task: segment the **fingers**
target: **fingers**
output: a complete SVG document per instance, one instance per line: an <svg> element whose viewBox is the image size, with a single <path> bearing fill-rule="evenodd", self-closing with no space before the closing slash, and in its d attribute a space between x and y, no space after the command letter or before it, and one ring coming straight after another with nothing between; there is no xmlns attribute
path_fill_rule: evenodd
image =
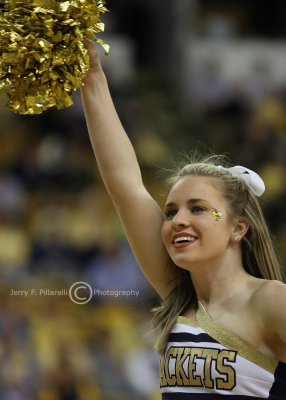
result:
<svg viewBox="0 0 286 400"><path fill-rule="evenodd" d="M84 46L89 50L90 49L93 47L94 47L94 43L90 40L92 39L84 38L83 41Z"/></svg>
<svg viewBox="0 0 286 400"><path fill-rule="evenodd" d="M85 38L83 41L83 43L86 49L88 50L90 57L96 57L97 59L98 55L98 54L96 50L95 43L90 40Z"/></svg>
<svg viewBox="0 0 286 400"><path fill-rule="evenodd" d="M90 60L90 70L91 72L95 72L101 69L101 64L100 59L97 52L95 44L90 40L85 38L83 41L83 43L85 47L88 51L89 56Z"/></svg>

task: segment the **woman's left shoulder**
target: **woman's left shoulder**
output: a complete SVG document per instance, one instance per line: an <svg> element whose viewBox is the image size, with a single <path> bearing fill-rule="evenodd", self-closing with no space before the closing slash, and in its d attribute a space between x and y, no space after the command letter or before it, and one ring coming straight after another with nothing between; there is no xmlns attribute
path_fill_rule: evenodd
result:
<svg viewBox="0 0 286 400"><path fill-rule="evenodd" d="M252 300L256 306L262 305L263 308L268 307L272 308L277 306L280 310L280 304L284 304L286 308L286 285L282 282L277 280L273 280L259 279L259 282L255 289L253 293Z"/></svg>
<svg viewBox="0 0 286 400"><path fill-rule="evenodd" d="M280 360L286 362L286 285L280 281L272 280L261 280L260 284L257 287L253 294L251 304L253 310L263 323L266 332L269 337L275 338L276 342L279 340L281 352L281 356Z"/></svg>

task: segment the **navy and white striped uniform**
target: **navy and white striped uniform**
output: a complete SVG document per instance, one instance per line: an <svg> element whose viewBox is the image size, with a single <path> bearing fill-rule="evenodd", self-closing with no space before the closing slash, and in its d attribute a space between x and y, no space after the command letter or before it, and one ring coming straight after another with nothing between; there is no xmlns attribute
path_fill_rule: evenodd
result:
<svg viewBox="0 0 286 400"><path fill-rule="evenodd" d="M163 400L220 400L222 395L230 396L230 400L252 400L256 399L286 400L286 364L278 361L262 353L212 320L200 302L195 322L183 316L179 316L169 336L168 344L165 353L161 358L160 367L160 386Z"/></svg>

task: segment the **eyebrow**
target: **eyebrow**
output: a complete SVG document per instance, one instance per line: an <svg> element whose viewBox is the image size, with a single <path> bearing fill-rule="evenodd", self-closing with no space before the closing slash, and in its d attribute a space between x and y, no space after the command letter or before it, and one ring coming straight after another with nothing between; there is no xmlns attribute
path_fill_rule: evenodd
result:
<svg viewBox="0 0 286 400"><path fill-rule="evenodd" d="M203 202L207 202L207 200L202 199L198 198L195 198L187 200L188 205L189 204L192 204L203 201ZM166 204L165 207L171 207L176 206L176 203L174 202L170 202Z"/></svg>

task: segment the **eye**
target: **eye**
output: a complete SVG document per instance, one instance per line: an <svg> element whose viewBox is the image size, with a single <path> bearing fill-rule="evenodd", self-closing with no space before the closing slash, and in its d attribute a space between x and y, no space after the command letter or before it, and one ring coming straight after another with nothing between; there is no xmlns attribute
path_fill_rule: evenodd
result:
<svg viewBox="0 0 286 400"><path fill-rule="evenodd" d="M165 217L168 219L172 218L176 215L177 211L176 209L167 209L165 212Z"/></svg>
<svg viewBox="0 0 286 400"><path fill-rule="evenodd" d="M199 214L205 211L205 208L204 208L200 206L195 206L191 208L191 212L194 214Z"/></svg>

